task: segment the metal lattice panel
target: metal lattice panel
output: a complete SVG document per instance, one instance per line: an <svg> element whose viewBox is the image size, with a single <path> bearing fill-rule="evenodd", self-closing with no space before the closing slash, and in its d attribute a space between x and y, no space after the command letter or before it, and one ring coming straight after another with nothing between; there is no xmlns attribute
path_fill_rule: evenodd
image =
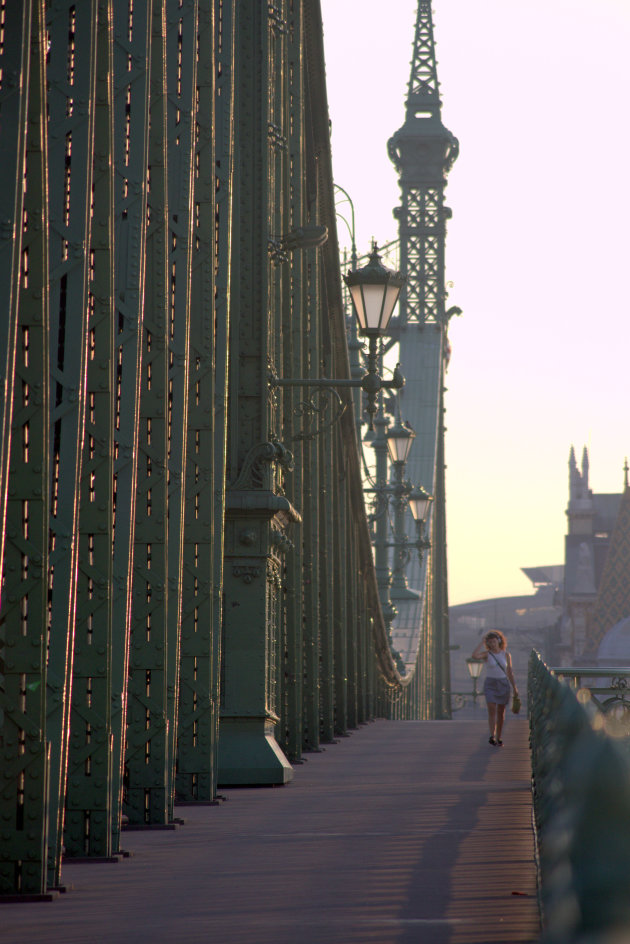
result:
<svg viewBox="0 0 630 944"><path fill-rule="evenodd" d="M404 188L401 207L398 213L400 223L401 245L400 250L401 268L408 278L402 292L400 304L402 323L432 324L442 325L444 317L444 243L445 231L444 198L442 190L437 188L410 188Z"/></svg>
<svg viewBox="0 0 630 944"><path fill-rule="evenodd" d="M417 14L412 62L412 67L408 91L408 99L434 103L439 105L439 89L435 56L431 4L431 0L419 0Z"/></svg>

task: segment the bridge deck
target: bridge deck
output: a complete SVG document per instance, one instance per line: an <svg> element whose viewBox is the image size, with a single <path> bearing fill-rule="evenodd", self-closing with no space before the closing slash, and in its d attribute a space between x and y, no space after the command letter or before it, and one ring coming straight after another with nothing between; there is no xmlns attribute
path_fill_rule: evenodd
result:
<svg viewBox="0 0 630 944"><path fill-rule="evenodd" d="M539 932L530 799L527 724L521 719L509 721L503 750L488 746L484 724L478 721L430 722L375 722L298 766L294 782L283 788L225 790L228 800L219 807L177 808L187 823L176 831L125 833L125 845L135 855L117 864L65 865L63 878L74 888L52 903L6 905L2 911L2 940L24 944L99 944L113 940L138 944L317 944L507 944L537 941Z"/></svg>

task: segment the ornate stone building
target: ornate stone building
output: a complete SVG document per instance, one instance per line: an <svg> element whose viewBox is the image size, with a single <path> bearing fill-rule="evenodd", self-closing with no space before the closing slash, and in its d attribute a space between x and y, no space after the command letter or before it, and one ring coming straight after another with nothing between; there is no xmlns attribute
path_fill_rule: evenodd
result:
<svg viewBox="0 0 630 944"><path fill-rule="evenodd" d="M627 467L625 473L624 492L615 494L594 493L589 484L589 459L587 449L583 450L580 469L572 446L569 461L569 502L567 510L568 528L565 543L565 573L562 617L554 651L554 664L595 664L598 660L599 648L607 634L622 620L630 615L630 502Z"/></svg>

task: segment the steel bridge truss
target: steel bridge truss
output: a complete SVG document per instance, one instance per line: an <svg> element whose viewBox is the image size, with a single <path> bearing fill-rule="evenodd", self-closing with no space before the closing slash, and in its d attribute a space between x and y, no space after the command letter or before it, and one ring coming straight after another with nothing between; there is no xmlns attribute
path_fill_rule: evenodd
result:
<svg viewBox="0 0 630 944"><path fill-rule="evenodd" d="M42 896L60 885L62 858L109 860L120 855L122 821L140 829L172 824L175 803L216 803L217 783L283 783L301 755L379 713L417 715L418 689L402 678L392 661L369 544L351 396L342 393L343 416L331 424L329 404L312 389L269 386L270 375L291 378L349 377L335 225L319 6L318 1L132 0L28 0L0 4L0 118L1 122L0 273L4 303L0 318L0 839L0 896Z"/></svg>

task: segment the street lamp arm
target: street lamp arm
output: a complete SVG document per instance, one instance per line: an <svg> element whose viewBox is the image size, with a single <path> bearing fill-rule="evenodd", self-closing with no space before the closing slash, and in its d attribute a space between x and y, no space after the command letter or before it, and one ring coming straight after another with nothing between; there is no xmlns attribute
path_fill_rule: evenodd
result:
<svg viewBox="0 0 630 944"><path fill-rule="evenodd" d="M376 340L370 337L370 355L368 361L368 369L361 377L352 379L304 378L285 378L278 377L273 368L269 368L268 382L270 387L308 387L342 389L346 388L361 388L366 392L368 401L366 409L370 417L371 427L373 423L373 416L376 411L376 398L381 389L399 389L404 386L405 380L397 365L391 381L383 381L378 372L376 353Z"/></svg>
<svg viewBox="0 0 630 944"><path fill-rule="evenodd" d="M311 378L313 379L285 378L280 378L273 374L270 375L269 384L273 387L309 387L332 388L356 388L362 386L362 379L355 380L345 379Z"/></svg>
<svg viewBox="0 0 630 944"><path fill-rule="evenodd" d="M355 240L355 213L353 201L346 190L339 184L335 183L334 188L343 194L349 204L351 211L351 227L345 218L337 211L337 215L346 223L350 233L352 241L352 263L353 270L357 265L356 249Z"/></svg>

